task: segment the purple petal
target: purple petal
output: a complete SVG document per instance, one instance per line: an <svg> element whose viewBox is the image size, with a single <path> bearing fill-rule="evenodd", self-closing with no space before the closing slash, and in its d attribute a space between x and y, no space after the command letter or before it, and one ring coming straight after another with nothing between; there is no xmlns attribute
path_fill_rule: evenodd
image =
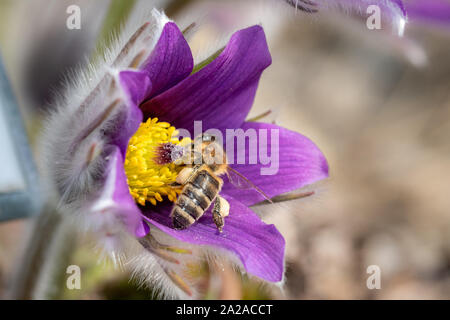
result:
<svg viewBox="0 0 450 320"><path fill-rule="evenodd" d="M138 105L151 90L151 83L146 73L138 71L123 71L119 73L118 79L125 96L125 106L119 118L116 126L114 129L114 135L111 139L110 143L119 147L124 158L129 140L139 127L139 126L143 119L142 113L138 106Z"/></svg>
<svg viewBox="0 0 450 320"><path fill-rule="evenodd" d="M176 127L186 129L193 133L194 120L202 120L203 129L214 128L235 128L240 126L244 121L252 105L260 76L263 70L270 65L271 59L263 30L260 26L254 26L235 33L222 53L211 63L182 81L172 88L147 102L142 107L145 117L157 117L172 124Z"/></svg>
<svg viewBox="0 0 450 320"><path fill-rule="evenodd" d="M149 95L152 90L152 84L149 77L147 73L143 71L126 70L119 73L119 80L121 85L129 100L130 104L138 105Z"/></svg>
<svg viewBox="0 0 450 320"><path fill-rule="evenodd" d="M419 20L423 20L429 22L441 23L450 24L450 2L442 0L411 0L406 4L408 15L412 21Z"/></svg>
<svg viewBox="0 0 450 320"><path fill-rule="evenodd" d="M170 22L165 25L160 37L153 51L141 69L149 75L153 86L151 92L146 98L150 98L172 87L190 74L193 68L193 58L188 44L175 23Z"/></svg>
<svg viewBox="0 0 450 320"><path fill-rule="evenodd" d="M407 9L406 11L405 6L402 0L391 0L390 2L394 5L395 5L401 10L403 17L405 17L406 19L407 13Z"/></svg>
<svg viewBox="0 0 450 320"><path fill-rule="evenodd" d="M268 225L261 221L259 217L252 211L244 205L231 197L226 197L230 205L230 214L225 220L225 225L222 233L219 233L214 223L210 212L205 213L203 217L196 223L185 230L176 230L171 227L170 206L161 206L156 208L157 212L152 212L147 215L146 219L152 224L171 236L179 240L197 245L206 245L216 247L230 251L238 257L247 271L249 273L271 282L278 282L282 280L284 268L284 257L285 241L274 225Z"/></svg>
<svg viewBox="0 0 450 320"><path fill-rule="evenodd" d="M270 197L298 189L328 177L328 165L325 157L315 144L303 135L272 124L248 122L241 127L246 132L256 130L258 142L253 145L255 149L251 148L248 142L238 149L238 143L236 138L234 144L234 156L230 151L231 147L229 140L226 145L228 160L232 167L261 189ZM231 184L226 182L223 188L223 192L232 196L241 202L250 206L265 199L253 189L242 190ZM245 164L238 164L238 153L245 155ZM264 155L273 156L270 161L264 160ZM250 164L250 154L254 157L254 164ZM267 145L267 149L261 148L263 146ZM263 141L265 136L267 143ZM279 138L275 137L278 132ZM272 170L267 170L272 166Z"/></svg>
<svg viewBox="0 0 450 320"><path fill-rule="evenodd" d="M106 179L103 187L96 201L92 207L93 211L102 213L102 215L114 215L114 221L118 220L123 223L127 230L138 237L145 236L147 231L142 220L142 214L131 195L130 195L124 168L123 163L123 158L120 151L116 146L114 148L108 157L108 167L106 171ZM105 218L105 220L109 220L107 216Z"/></svg>

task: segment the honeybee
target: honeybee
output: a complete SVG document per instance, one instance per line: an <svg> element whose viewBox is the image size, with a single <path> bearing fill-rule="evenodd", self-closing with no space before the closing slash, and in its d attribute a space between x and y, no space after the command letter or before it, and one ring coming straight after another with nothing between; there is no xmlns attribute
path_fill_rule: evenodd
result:
<svg viewBox="0 0 450 320"><path fill-rule="evenodd" d="M208 209L214 201L212 210L213 220L219 232L222 232L224 226L225 220L229 213L230 207L229 202L219 194L222 188L224 182L220 176L227 175L231 183L238 187L246 186L252 188L262 195L267 201L272 202L265 193L241 174L228 165L226 154L221 145L216 142L214 136L208 135L203 135L193 140L201 139L201 151L195 151L195 143L192 143L190 157L193 161L180 171L176 179L176 183L183 186L182 191L178 197L171 212L172 223L175 229L186 229L197 221Z"/></svg>

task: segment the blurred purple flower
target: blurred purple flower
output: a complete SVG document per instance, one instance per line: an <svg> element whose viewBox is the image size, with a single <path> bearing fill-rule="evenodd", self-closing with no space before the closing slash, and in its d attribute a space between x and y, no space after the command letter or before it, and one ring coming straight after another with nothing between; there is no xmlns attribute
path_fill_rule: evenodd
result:
<svg viewBox="0 0 450 320"><path fill-rule="evenodd" d="M410 0L406 1L398 0L283 0L292 6L307 13L313 13L325 11L338 11L346 13L353 13L364 18L368 16L367 10L370 5L377 5L380 9L383 30L390 29L396 34L401 37L404 35L405 28L407 23L417 24L422 23L426 24L430 26L435 25L442 26L450 23L450 2L446 0ZM427 54L420 44L410 37L401 38L400 37L382 37L387 46L397 51L411 63L417 67L424 67L428 62Z"/></svg>
<svg viewBox="0 0 450 320"><path fill-rule="evenodd" d="M450 1L444 0L409 0L406 4L406 10L411 22L422 21L430 23L445 24L450 24Z"/></svg>
<svg viewBox="0 0 450 320"><path fill-rule="evenodd" d="M108 52L105 63L91 68L91 73L82 73L69 90L56 113L49 120L46 140L49 172L61 197L64 210L75 213L82 218L81 224L101 238L103 245L115 260L130 262L142 278L158 283L171 296L191 295L188 276L182 279L197 256L203 253L214 256L223 255L240 265L249 273L269 282L282 282L284 270L284 239L273 225L267 225L248 207L265 199L258 194L237 190L226 181L221 193L230 203L230 214L227 218L223 233L218 233L209 212L187 230L173 230L170 215L171 203L163 200L160 194L174 198L171 193L155 193L150 205L143 201L139 207L134 200L142 200L134 192L125 168L130 139L145 121L150 125L156 123L155 118L192 133L194 121L201 120L203 129L216 128L223 131L227 129L277 129L279 133L279 170L275 176L262 176L259 171L264 166L258 157L257 164L235 166L239 171L271 197L297 189L328 177L328 165L321 151L306 137L275 125L245 121L254 99L262 71L272 63L263 29L257 25L236 32L221 53L204 67L193 72L193 60L189 46L178 27L161 14L153 10L151 18L143 17L148 22L135 24L125 30L117 45Z"/></svg>
<svg viewBox="0 0 450 320"><path fill-rule="evenodd" d="M371 5L376 5L380 7L382 14L382 18L396 27L400 34L402 34L404 25L408 18L411 22L422 21L431 23L446 24L450 23L450 2L446 0L409 0L407 1L397 0L308 0L284 0L288 3L299 10L309 13L314 13L323 10L338 10L346 12L355 12L362 15L366 15L366 9Z"/></svg>
<svg viewBox="0 0 450 320"><path fill-rule="evenodd" d="M396 31L398 35L403 35L404 29L407 19L407 14L402 0L284 0L292 6L299 10L309 13L313 13L321 11L342 11L348 13L355 13L363 16L367 16L367 8L372 5L375 5L379 7L381 11L381 18L387 23Z"/></svg>

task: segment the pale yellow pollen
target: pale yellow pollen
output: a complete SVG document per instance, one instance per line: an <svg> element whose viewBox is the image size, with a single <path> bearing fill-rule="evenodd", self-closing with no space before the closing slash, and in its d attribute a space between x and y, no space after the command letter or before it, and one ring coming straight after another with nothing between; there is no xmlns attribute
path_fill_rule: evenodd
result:
<svg viewBox="0 0 450 320"><path fill-rule="evenodd" d="M173 187L177 176L183 167L173 163L161 164L156 162L158 155L158 148L163 144L170 143L176 145L185 145L191 141L187 138L180 141L176 136L177 132L175 128L166 122L158 122L157 118L149 119L146 122L141 124L139 128L129 141L124 166L130 193L137 203L144 206L148 202L154 205L163 201L166 196L170 201L175 202L177 198L177 194L181 193L181 187Z"/></svg>

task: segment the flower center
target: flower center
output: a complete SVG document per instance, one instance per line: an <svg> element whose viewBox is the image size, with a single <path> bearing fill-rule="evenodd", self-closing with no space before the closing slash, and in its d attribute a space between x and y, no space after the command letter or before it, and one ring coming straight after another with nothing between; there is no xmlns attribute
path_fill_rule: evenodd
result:
<svg viewBox="0 0 450 320"><path fill-rule="evenodd" d="M157 118L149 119L144 123L142 123L136 133L130 139L126 154L124 166L130 193L136 201L143 206L148 202L155 206L159 200L159 202L163 201L163 197L167 197L170 201L175 202L179 193L181 192L181 187L173 186L177 176L183 167L173 163L173 156L178 152L182 153L182 147L191 139L184 139L180 141L176 136L177 132L175 128L166 122L158 122Z"/></svg>

